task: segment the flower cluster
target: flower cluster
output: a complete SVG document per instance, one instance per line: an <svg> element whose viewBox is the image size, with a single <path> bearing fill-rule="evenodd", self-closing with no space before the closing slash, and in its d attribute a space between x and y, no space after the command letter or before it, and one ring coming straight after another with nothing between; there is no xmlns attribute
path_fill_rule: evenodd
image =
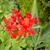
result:
<svg viewBox="0 0 50 50"><path fill-rule="evenodd" d="M15 9L14 10L13 8L11 17L7 19L8 18L5 18L3 19L5 24L6 24L6 30L7 30L9 35L10 35L11 38L16 38L17 36L21 36L19 37L24 36L25 39L27 35L35 36L33 35L35 35L35 31L32 29L32 25L35 24L37 25L38 23L38 17L34 18L32 17L31 13L27 12L25 17L23 18L21 14L21 11L19 11Z"/></svg>

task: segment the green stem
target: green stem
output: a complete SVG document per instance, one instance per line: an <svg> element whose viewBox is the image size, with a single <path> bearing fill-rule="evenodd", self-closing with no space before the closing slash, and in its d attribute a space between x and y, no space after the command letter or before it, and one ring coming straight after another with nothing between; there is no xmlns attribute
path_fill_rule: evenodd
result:
<svg viewBox="0 0 50 50"><path fill-rule="evenodd" d="M32 10L32 16L34 17L38 16L38 11L37 4L37 0L35 0L33 1Z"/></svg>
<svg viewBox="0 0 50 50"><path fill-rule="evenodd" d="M40 28L39 36L38 37L35 43L34 50L38 49L37 48L37 46L39 42L41 35L42 29Z"/></svg>

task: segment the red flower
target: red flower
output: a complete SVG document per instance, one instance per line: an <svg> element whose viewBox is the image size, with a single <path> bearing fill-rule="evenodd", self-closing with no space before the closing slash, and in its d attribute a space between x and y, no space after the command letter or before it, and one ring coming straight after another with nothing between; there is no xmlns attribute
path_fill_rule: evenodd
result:
<svg viewBox="0 0 50 50"><path fill-rule="evenodd" d="M35 31L33 30L28 30L29 34L32 36L36 35L35 34Z"/></svg>
<svg viewBox="0 0 50 50"><path fill-rule="evenodd" d="M4 21L6 25L6 29L9 33L10 37L15 38L18 36L20 36L18 37L24 36L25 39L27 35L35 36L33 35L35 35L35 31L32 29L32 25L36 24L37 26L38 22L38 17L34 18L32 17L31 13L28 12L28 14L27 12L25 18L22 17L21 13L22 12L15 9L13 9L12 14L12 16L8 19L4 18ZM16 33L13 31L16 30ZM7 25L7 23L8 23L8 24Z"/></svg>
<svg viewBox="0 0 50 50"><path fill-rule="evenodd" d="M12 31L10 31L9 34L11 38L15 39L16 38L16 34Z"/></svg>
<svg viewBox="0 0 50 50"><path fill-rule="evenodd" d="M38 18L39 17L36 17L35 20L35 24L38 25L38 21L39 23Z"/></svg>
<svg viewBox="0 0 50 50"><path fill-rule="evenodd" d="M26 18L27 18L31 19L32 17L31 13L29 12L26 13Z"/></svg>
<svg viewBox="0 0 50 50"><path fill-rule="evenodd" d="M16 17L12 16L11 17L9 20L9 23L14 24L16 21Z"/></svg>
<svg viewBox="0 0 50 50"><path fill-rule="evenodd" d="M11 25L6 25L6 29L7 31L11 30Z"/></svg>
<svg viewBox="0 0 50 50"><path fill-rule="evenodd" d="M12 30L17 30L17 28L15 24L11 25L11 30L14 31Z"/></svg>
<svg viewBox="0 0 50 50"><path fill-rule="evenodd" d="M5 17L4 19L4 23L7 24L8 22L8 21Z"/></svg>
<svg viewBox="0 0 50 50"><path fill-rule="evenodd" d="M28 33L24 32L24 38L26 38L27 34Z"/></svg>
<svg viewBox="0 0 50 50"><path fill-rule="evenodd" d="M14 7L14 9L12 9L12 14L14 15L15 13L15 16L18 12L18 9L17 11Z"/></svg>

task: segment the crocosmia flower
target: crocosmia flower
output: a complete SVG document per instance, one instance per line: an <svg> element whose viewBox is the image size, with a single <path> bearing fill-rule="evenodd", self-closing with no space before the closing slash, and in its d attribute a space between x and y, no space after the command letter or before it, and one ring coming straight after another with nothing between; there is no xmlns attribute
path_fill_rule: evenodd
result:
<svg viewBox="0 0 50 50"><path fill-rule="evenodd" d="M6 19L6 18L3 19L5 24L6 24L6 29L11 38L14 38L15 39L18 35L19 37L24 36L25 39L28 35L33 36L35 35L35 31L32 29L32 25L38 25L38 17L34 18L33 18L30 12L27 12L24 19L21 14L21 13L22 12L15 9L12 10L12 16L11 14L10 18Z"/></svg>

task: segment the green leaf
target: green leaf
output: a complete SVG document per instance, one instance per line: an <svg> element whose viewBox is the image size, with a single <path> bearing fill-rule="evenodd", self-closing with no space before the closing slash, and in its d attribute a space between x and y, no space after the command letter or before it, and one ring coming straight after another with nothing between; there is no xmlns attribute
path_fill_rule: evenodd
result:
<svg viewBox="0 0 50 50"><path fill-rule="evenodd" d="M30 36L29 35L26 39L26 43L28 47L33 47L34 43L33 45L34 41L33 40L34 38Z"/></svg>
<svg viewBox="0 0 50 50"><path fill-rule="evenodd" d="M0 38L1 42L4 42L4 40L1 36Z"/></svg>
<svg viewBox="0 0 50 50"><path fill-rule="evenodd" d="M5 50L9 50L10 46L11 48L11 43L8 41L4 49Z"/></svg>
<svg viewBox="0 0 50 50"><path fill-rule="evenodd" d="M12 47L15 43L16 45L17 43L16 39L10 39L12 38L9 39L12 44Z"/></svg>
<svg viewBox="0 0 50 50"><path fill-rule="evenodd" d="M40 48L44 46L44 44L38 44L37 48Z"/></svg>
<svg viewBox="0 0 50 50"><path fill-rule="evenodd" d="M32 12L32 16L34 17L38 16L38 9L37 4L37 0L35 0L33 1Z"/></svg>
<svg viewBox="0 0 50 50"><path fill-rule="evenodd" d="M2 33L4 32L0 30L0 39L3 43L5 39Z"/></svg>
<svg viewBox="0 0 50 50"><path fill-rule="evenodd" d="M26 40L23 38L21 38L20 41L20 46L24 48L26 47Z"/></svg>
<svg viewBox="0 0 50 50"><path fill-rule="evenodd" d="M0 50L4 50L5 46L3 42L0 46Z"/></svg>
<svg viewBox="0 0 50 50"><path fill-rule="evenodd" d="M26 50L34 50L31 48L26 48Z"/></svg>
<svg viewBox="0 0 50 50"><path fill-rule="evenodd" d="M4 36L6 40L9 40L10 39L9 34L5 31L3 36Z"/></svg>
<svg viewBox="0 0 50 50"><path fill-rule="evenodd" d="M10 50L22 50L22 48L19 48L21 47L17 44L16 44L12 46L11 46Z"/></svg>
<svg viewBox="0 0 50 50"><path fill-rule="evenodd" d="M47 37L50 36L50 29L47 30L49 31L44 32L43 37L42 35L41 40L43 40Z"/></svg>
<svg viewBox="0 0 50 50"><path fill-rule="evenodd" d="M45 48L46 50L50 50L50 26L47 31L46 29L45 33L44 31L43 34L40 38L38 46L36 47L39 48L45 46ZM40 43L43 42L42 46Z"/></svg>
<svg viewBox="0 0 50 50"><path fill-rule="evenodd" d="M1 24L4 28L5 26L5 24L2 20Z"/></svg>
<svg viewBox="0 0 50 50"><path fill-rule="evenodd" d="M41 26L39 25L37 26L33 26L34 29L39 28L41 28Z"/></svg>
<svg viewBox="0 0 50 50"><path fill-rule="evenodd" d="M6 41L10 39L10 38L7 32L1 30L0 35L1 40Z"/></svg>

